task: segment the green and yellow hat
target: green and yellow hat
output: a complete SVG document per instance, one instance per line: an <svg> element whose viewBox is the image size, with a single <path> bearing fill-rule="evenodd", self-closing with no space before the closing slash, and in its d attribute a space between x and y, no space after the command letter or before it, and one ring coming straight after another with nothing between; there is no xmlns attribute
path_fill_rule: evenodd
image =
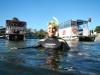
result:
<svg viewBox="0 0 100 75"><path fill-rule="evenodd" d="M52 20L48 22L48 26L51 25L55 27L59 26L58 25L58 21L53 17L53 19Z"/></svg>
<svg viewBox="0 0 100 75"><path fill-rule="evenodd" d="M59 26L58 25L56 22L52 21L51 20L48 24L48 26L51 25L55 27Z"/></svg>

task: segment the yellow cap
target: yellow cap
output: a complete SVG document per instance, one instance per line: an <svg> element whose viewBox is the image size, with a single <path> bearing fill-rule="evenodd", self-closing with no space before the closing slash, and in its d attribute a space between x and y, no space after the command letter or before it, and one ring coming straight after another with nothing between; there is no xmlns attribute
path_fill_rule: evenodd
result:
<svg viewBox="0 0 100 75"><path fill-rule="evenodd" d="M55 27L59 26L58 25L57 22L53 21L50 21L48 24L48 26L51 25Z"/></svg>

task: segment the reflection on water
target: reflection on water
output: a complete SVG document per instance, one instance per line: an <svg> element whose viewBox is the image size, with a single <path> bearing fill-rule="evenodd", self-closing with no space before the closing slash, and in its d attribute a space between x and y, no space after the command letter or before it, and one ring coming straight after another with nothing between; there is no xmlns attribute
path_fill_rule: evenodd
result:
<svg viewBox="0 0 100 75"><path fill-rule="evenodd" d="M31 48L27 49L11 50L10 48L15 47L22 47L31 46L39 40L37 39L29 39L24 41L16 42L6 40L2 39L0 39L0 75L34 75L32 74L41 75L46 75L48 72L48 75L64 75L68 74L72 75L99 75L100 73L100 49L100 43L98 42L81 42L77 43L77 46L74 42L75 46L72 46L70 51L66 53L64 52L55 52L55 54L51 56L48 57L47 51L46 53L45 50L39 49L35 49ZM50 70L52 71L49 71Z"/></svg>

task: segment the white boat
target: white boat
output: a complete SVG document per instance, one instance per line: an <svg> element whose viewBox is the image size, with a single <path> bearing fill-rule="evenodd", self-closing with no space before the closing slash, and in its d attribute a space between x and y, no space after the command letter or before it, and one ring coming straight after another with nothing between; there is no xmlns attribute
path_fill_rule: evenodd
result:
<svg viewBox="0 0 100 75"><path fill-rule="evenodd" d="M79 39L78 36L78 29L77 22L75 21L70 20L68 21L67 21L63 23L60 24L58 29L58 33L59 37L60 37L67 41L70 46L76 45L76 42L77 44Z"/></svg>
<svg viewBox="0 0 100 75"><path fill-rule="evenodd" d="M90 31L88 27L88 22L92 22L90 21L86 20L88 21L84 20L68 20L70 21L66 21L60 24L59 23L58 32L59 37L63 38L64 39L68 42L69 42L71 46L75 45L76 44L80 41L88 41L86 42L90 41L93 41L95 37L91 35L90 36Z"/></svg>

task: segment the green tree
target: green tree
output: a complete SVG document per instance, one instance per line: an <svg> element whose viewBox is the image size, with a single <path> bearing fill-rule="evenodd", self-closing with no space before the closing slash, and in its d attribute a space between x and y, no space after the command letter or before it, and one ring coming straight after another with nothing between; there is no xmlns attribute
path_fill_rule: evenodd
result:
<svg viewBox="0 0 100 75"><path fill-rule="evenodd" d="M96 26L95 31L95 32L100 33L100 26Z"/></svg>
<svg viewBox="0 0 100 75"><path fill-rule="evenodd" d="M44 38L46 36L47 32L42 29L41 29L35 33L37 37L42 38Z"/></svg>

